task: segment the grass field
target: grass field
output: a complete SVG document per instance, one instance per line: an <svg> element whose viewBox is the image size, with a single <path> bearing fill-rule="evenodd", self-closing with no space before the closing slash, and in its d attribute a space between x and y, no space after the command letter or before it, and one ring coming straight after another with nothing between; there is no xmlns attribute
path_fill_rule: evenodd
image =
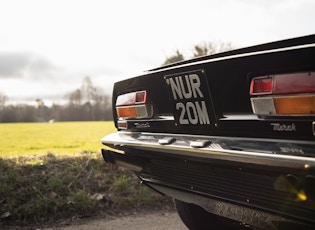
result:
<svg viewBox="0 0 315 230"><path fill-rule="evenodd" d="M140 207L161 207L165 205L172 207L172 200L157 193L144 186L132 172L104 162L100 153L101 146L101 137L116 130L112 122L59 122L50 124L46 123L24 123L0 124L0 230L9 226L21 226L8 229L40 229L44 226L53 226L66 220L70 223L82 217L110 215L123 212L128 209L136 209Z"/></svg>
<svg viewBox="0 0 315 230"><path fill-rule="evenodd" d="M101 147L102 147L100 139L107 134L116 130L112 121L108 122L101 121L103 122L67 122L45 123L10 123L0 124L0 157L13 157L29 155L40 155L49 153L56 154L72 154L86 152L100 152Z"/></svg>

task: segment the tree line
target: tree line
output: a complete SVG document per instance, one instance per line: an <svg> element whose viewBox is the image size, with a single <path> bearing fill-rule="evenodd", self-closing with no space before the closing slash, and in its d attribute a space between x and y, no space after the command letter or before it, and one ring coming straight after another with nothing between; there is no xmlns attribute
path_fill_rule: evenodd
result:
<svg viewBox="0 0 315 230"><path fill-rule="evenodd" d="M0 92L0 122L37 122L60 121L90 121L113 120L112 116L111 97L108 96L102 93L100 89L94 87L90 78L86 77L83 81L82 86L66 95L65 96L68 102L64 105L53 104L51 107L45 106L43 99L36 99L37 106L25 105L26 104L18 105L6 105L8 98L5 94ZM227 43L221 42L217 43L213 42L206 42L195 45L190 56L186 58L184 54L177 49L174 54L166 58L166 59L162 65L166 65L184 60L231 50L233 47L231 43Z"/></svg>
<svg viewBox="0 0 315 230"><path fill-rule="evenodd" d="M101 90L93 86L91 79L87 76L83 81L83 82L81 87L65 95L67 102L65 105L54 104L50 107L46 106L42 99L36 99L36 106L24 104L15 105L7 104L8 98L5 94L0 92L0 122L32 122L67 121L91 121L112 120L111 98L101 92Z"/></svg>

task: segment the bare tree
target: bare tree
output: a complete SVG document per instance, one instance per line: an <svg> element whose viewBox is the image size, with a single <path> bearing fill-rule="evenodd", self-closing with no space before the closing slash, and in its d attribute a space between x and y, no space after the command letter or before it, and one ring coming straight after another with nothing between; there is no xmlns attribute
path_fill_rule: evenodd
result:
<svg viewBox="0 0 315 230"><path fill-rule="evenodd" d="M69 100L69 104L73 106L77 107L81 106L82 102L82 93L80 89L76 89L76 90L67 95L67 96Z"/></svg>
<svg viewBox="0 0 315 230"><path fill-rule="evenodd" d="M83 94L82 96L86 99L86 103L92 103L97 93L97 91L95 87L93 85L91 80L89 76L88 76L84 78L81 88L81 90Z"/></svg>
<svg viewBox="0 0 315 230"><path fill-rule="evenodd" d="M6 101L7 103L8 98L4 93L0 92L0 107L1 111L5 106Z"/></svg>
<svg viewBox="0 0 315 230"><path fill-rule="evenodd" d="M81 87L66 95L66 97L69 101L68 106L64 108L59 108L55 106L54 109L58 109L56 114L60 119L67 120L97 120L112 119L111 110L111 102L109 97L103 94L101 88L94 87L90 77L85 77L82 83Z"/></svg>

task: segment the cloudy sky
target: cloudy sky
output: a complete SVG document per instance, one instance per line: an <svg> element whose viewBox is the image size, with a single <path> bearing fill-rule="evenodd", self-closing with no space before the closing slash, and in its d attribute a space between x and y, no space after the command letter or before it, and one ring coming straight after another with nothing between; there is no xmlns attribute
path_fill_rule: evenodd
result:
<svg viewBox="0 0 315 230"><path fill-rule="evenodd" d="M243 47L288 38L312 34L315 32L315 0L309 0L203 0L160 0L156 1L140 0L117 0L113 1L101 0L0 0L0 91L8 96L10 101L33 100L40 97L46 101L57 101L63 98L65 94L79 88L85 76L89 76L95 86L101 87L110 96L114 81L134 76L145 70L159 66L164 62L167 56L174 54L177 49L184 53L188 58L194 45L204 42L231 42L234 47Z"/></svg>

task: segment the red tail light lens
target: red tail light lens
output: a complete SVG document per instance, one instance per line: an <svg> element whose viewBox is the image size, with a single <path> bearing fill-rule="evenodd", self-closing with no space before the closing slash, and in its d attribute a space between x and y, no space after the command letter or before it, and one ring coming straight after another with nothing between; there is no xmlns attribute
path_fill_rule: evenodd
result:
<svg viewBox="0 0 315 230"><path fill-rule="evenodd" d="M139 91L141 92L136 92L135 98L135 102L136 104L141 103L145 103L146 101L147 92L145 91Z"/></svg>
<svg viewBox="0 0 315 230"><path fill-rule="evenodd" d="M284 94L305 93L314 93L315 91L315 73L299 73L295 74L288 74L275 76L274 83L274 94Z"/></svg>
<svg viewBox="0 0 315 230"><path fill-rule="evenodd" d="M138 92L133 92L125 94L119 95L117 98L116 102L116 106L121 106L132 105L137 104L146 103L147 92L145 91L136 91Z"/></svg>
<svg viewBox="0 0 315 230"><path fill-rule="evenodd" d="M268 94L272 92L273 78L271 77L265 77L261 78L257 78L252 80L251 84L250 93L251 95Z"/></svg>

